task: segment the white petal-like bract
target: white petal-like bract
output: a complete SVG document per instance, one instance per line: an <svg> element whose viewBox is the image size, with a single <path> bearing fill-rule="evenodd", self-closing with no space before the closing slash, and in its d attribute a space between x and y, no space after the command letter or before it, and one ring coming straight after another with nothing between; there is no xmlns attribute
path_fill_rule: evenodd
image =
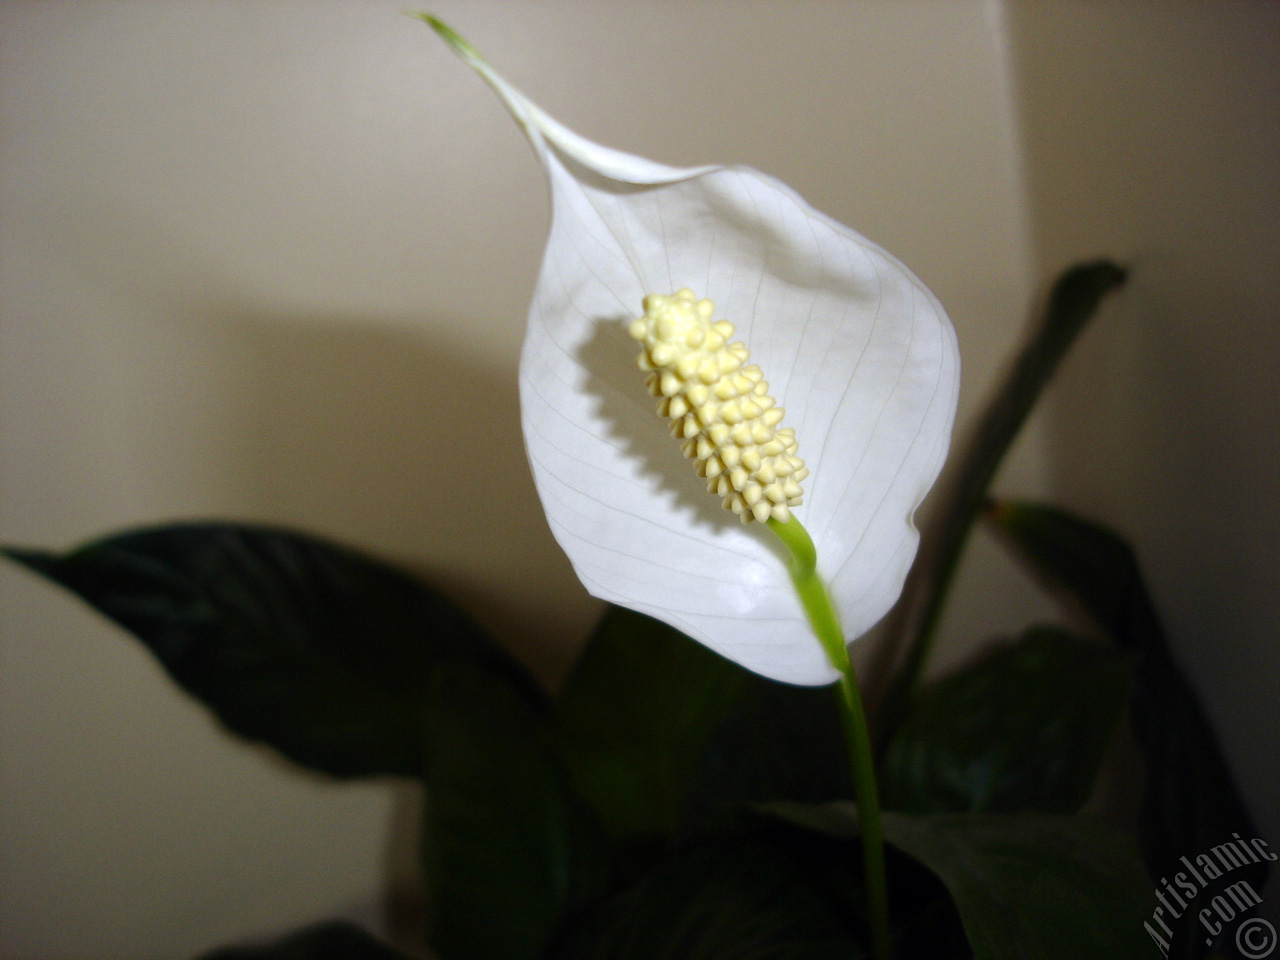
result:
<svg viewBox="0 0 1280 960"><path fill-rule="evenodd" d="M903 264L855 232L813 209L785 184L743 166L670 167L594 144L560 125L499 76L447 28L436 27L495 90L528 135L549 176L553 199L552 226L530 311L520 367L521 420L536 485L551 528L585 586L594 596L659 618L754 672L799 685L828 683L838 676L811 630L789 579L783 548L763 525L743 526L706 488L655 411L626 330L646 294L691 289L716 304L716 316L731 320L785 411L811 475L796 513L817 545L820 575L827 582L849 640L865 633L891 608L900 591L919 539L911 518L943 465L955 414L960 364L954 333L939 302Z"/></svg>

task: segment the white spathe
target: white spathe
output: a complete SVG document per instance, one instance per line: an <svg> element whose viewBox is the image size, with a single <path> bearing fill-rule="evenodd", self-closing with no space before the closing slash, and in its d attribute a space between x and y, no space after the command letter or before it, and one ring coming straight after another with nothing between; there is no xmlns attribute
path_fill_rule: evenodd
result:
<svg viewBox="0 0 1280 960"><path fill-rule="evenodd" d="M785 682L817 685L839 676L814 637L790 581L783 549L766 527L743 525L710 494L653 408L626 329L648 293L671 294L685 286L716 303L716 316L732 320L783 408L811 472L795 515L807 527L849 640L868 631L895 603L920 539L911 519L944 463L956 409L960 362L954 333L939 302L905 266L873 243L814 209L779 181L745 166L670 167L594 144L559 124L493 71L467 43L442 24L424 17L495 90L524 130L547 171L552 191L552 224L530 313L519 371L523 430L535 483L554 534L588 591L602 599L659 618L754 672Z"/></svg>

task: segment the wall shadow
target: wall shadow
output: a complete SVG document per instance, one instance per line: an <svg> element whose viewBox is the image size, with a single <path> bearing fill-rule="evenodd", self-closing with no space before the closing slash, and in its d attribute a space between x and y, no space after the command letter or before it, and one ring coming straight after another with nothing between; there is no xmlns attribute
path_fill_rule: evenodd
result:
<svg viewBox="0 0 1280 960"><path fill-rule="evenodd" d="M430 317L410 323L380 319L286 316L242 312L226 322L248 367L242 374L243 394L228 426L237 436L236 456L256 519L291 525L354 545L409 568L456 601L550 687L558 684L601 606L583 590L551 534L534 488L521 436L515 368L487 364L440 340ZM395 786L384 856L384 910L390 929L400 942L412 945L424 931L418 850L423 790L407 783Z"/></svg>
<svg viewBox="0 0 1280 960"><path fill-rule="evenodd" d="M533 486L520 431L515 371L485 365L446 343L432 342L430 318L411 324L366 320L242 315L235 321L254 370L238 417L251 489L261 516L334 537L413 568L454 599L548 683L555 683L572 657L598 607L586 596L550 533Z"/></svg>

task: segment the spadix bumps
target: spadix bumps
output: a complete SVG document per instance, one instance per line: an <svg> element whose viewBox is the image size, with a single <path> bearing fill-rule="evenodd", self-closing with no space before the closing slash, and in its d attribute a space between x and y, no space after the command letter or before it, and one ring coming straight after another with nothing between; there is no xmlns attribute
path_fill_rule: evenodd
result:
<svg viewBox="0 0 1280 960"><path fill-rule="evenodd" d="M778 427L785 413L770 395L759 366L746 364L750 353L743 342L729 343L735 328L728 320L712 321L714 306L709 299L698 300L687 287L670 296L651 294L644 298L645 316L630 323L629 334L644 345L638 363L641 369L653 371L646 384L651 395L659 397L658 414L670 418L672 436L683 439L682 452L697 463L697 473L708 480L708 491L720 495L724 506L745 521L790 520L790 508L802 504L801 482L809 473L796 453L798 446L792 429Z"/></svg>

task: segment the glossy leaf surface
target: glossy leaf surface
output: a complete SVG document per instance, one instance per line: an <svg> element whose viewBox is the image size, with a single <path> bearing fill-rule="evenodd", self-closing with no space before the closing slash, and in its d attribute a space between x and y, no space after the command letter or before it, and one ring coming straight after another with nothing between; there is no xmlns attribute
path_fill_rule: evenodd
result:
<svg viewBox="0 0 1280 960"><path fill-rule="evenodd" d="M138 637L180 685L205 704L236 734L274 747L294 761L336 776L423 775L427 744L424 710L431 685L460 665L477 668L530 703L543 705L543 697L526 673L446 598L412 577L354 551L299 533L259 526L218 523L192 523L152 528L111 536L65 554L25 549L7 549L6 554L73 592Z"/></svg>

